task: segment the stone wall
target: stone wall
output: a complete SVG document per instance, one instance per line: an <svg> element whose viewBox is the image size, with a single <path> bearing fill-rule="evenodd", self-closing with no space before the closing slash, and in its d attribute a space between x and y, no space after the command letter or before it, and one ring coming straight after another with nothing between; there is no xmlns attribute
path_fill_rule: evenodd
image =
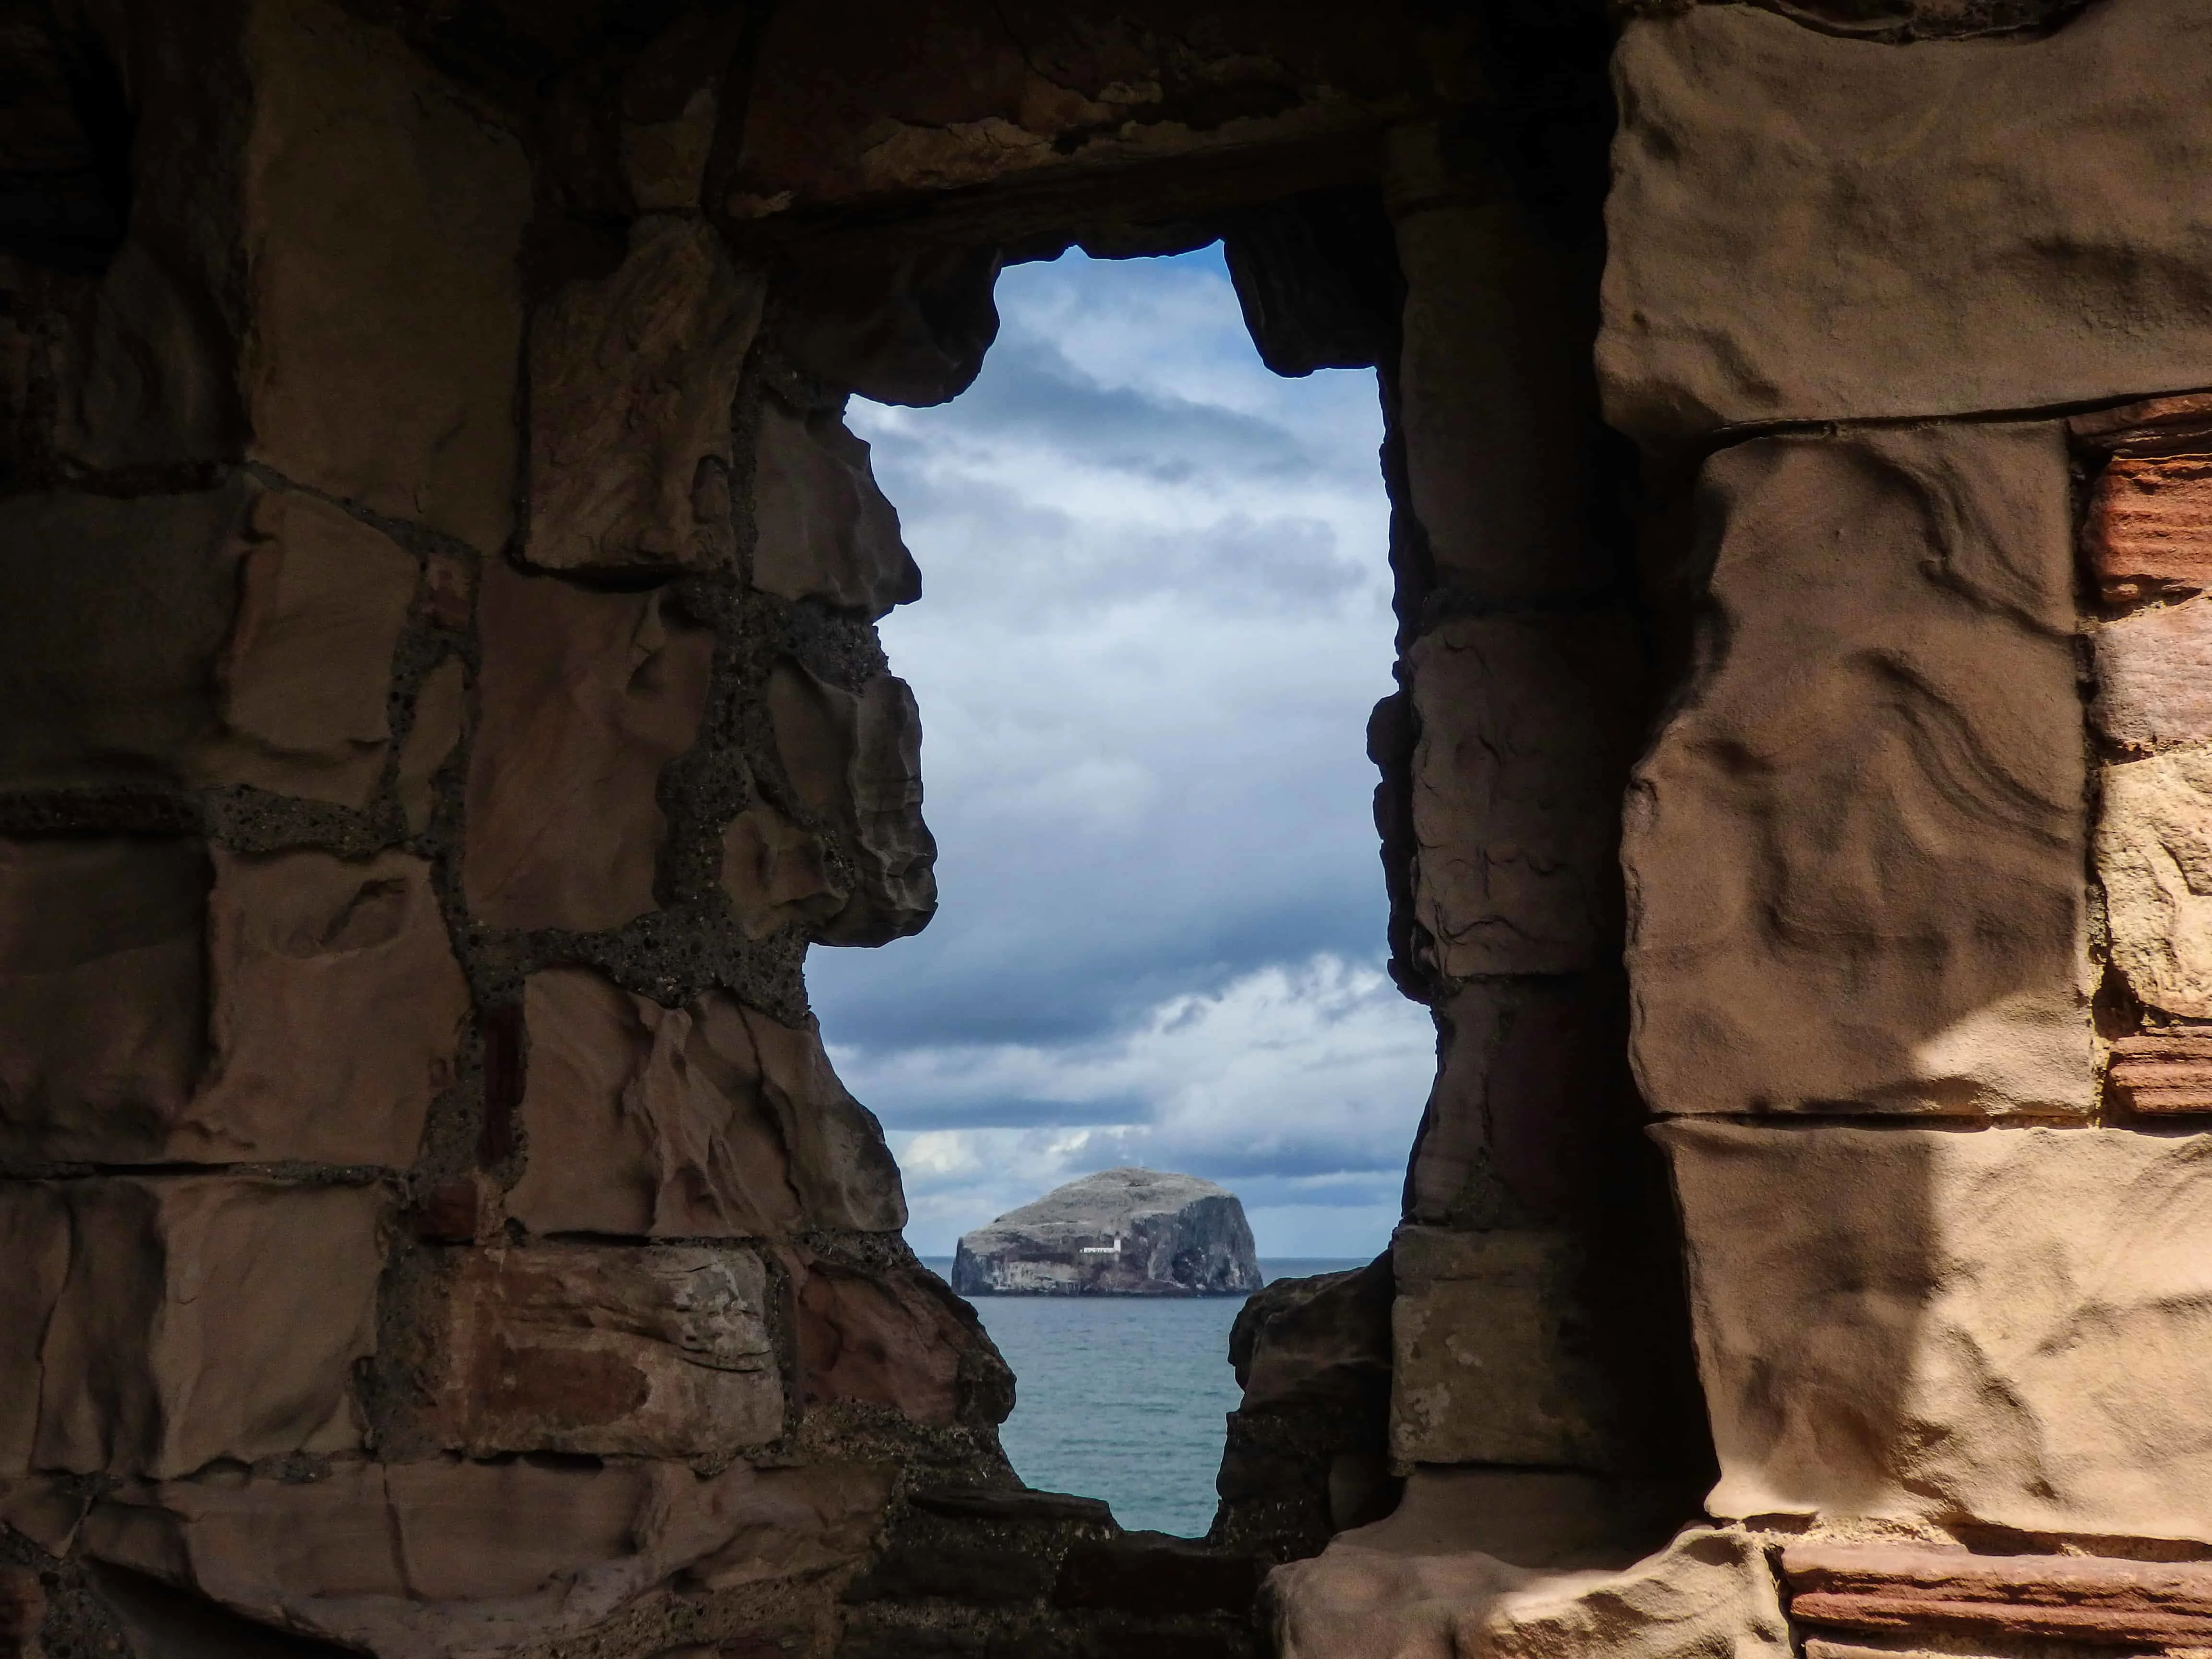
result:
<svg viewBox="0 0 2212 1659"><path fill-rule="evenodd" d="M0 1651L729 1658L1294 1654L1966 1650L2000 1659L2207 1645L2202 1113L2212 1109L2207 485L2202 17L2182 0L1775 0L1762 5L1131 4L507 5L424 0L24 0L0 9ZM950 398L981 364L1004 260L1182 251L1218 239L1269 366L1375 365L1385 407L1400 679L1370 727L1394 974L1437 1014L1440 1057L1391 1251L1361 1273L1269 1289L1240 1319L1221 1511L1204 1545L1123 1533L1095 1500L1023 1490L996 1443L1012 1382L971 1314L906 1250L897 1176L874 1119L836 1081L805 1005L805 952L899 938L934 908L916 709L873 629L921 586L845 403Z"/></svg>

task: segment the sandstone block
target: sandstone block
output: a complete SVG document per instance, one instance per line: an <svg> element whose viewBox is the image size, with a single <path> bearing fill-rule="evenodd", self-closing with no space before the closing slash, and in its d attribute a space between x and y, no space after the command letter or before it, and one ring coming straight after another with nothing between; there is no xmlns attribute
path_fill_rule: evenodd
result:
<svg viewBox="0 0 2212 1659"><path fill-rule="evenodd" d="M20 1157L107 1163L304 1160L404 1166L413 1161L430 1102L449 1082L453 1050L470 1003L423 862L393 852L355 864L315 850L253 857L216 852L211 892L207 854L197 842L106 841L14 843L0 865L0 981L9 988L0 1025L10 1036L0 1068L0 1145Z"/></svg>
<svg viewBox="0 0 2212 1659"><path fill-rule="evenodd" d="M624 991L587 970L560 969L530 976L523 1006L531 1052L520 1116L530 1144L527 1169L508 1198L508 1212L538 1232L580 1231L634 1237L758 1237L822 1227L896 1232L906 1221L896 1171L874 1118L836 1082L815 1030L786 1028L719 991L674 1010Z"/></svg>
<svg viewBox="0 0 2212 1659"><path fill-rule="evenodd" d="M1958 1633L2000 1641L2059 1640L2128 1646L2201 1647L2212 1639L2212 1571L2203 1565L2048 1555L2004 1557L1908 1546L1858 1546L1797 1542L1784 1552L1782 1570L1791 1591L1790 1617L1801 1623L1888 1633Z"/></svg>
<svg viewBox="0 0 2212 1659"><path fill-rule="evenodd" d="M1493 605L1599 592L1610 580L1589 522L1588 436L1596 420L1582 289L1567 252L1529 222L1510 193L1479 205L1431 206L1399 219L1396 246L1407 283L1398 398L1411 507L1425 535L1439 583ZM1393 155L1392 193L1422 190L1432 156Z"/></svg>
<svg viewBox="0 0 2212 1659"><path fill-rule="evenodd" d="M1621 1570L1531 1570L1474 1550L1452 1549L1395 1517L1340 1535L1320 1557L1274 1569L1263 1599L1282 1659L1692 1659L1720 1653L1742 1659L1782 1659L1792 1650L1772 1579L1754 1539L1703 1528L1687 1528L1663 1549Z"/></svg>
<svg viewBox="0 0 2212 1659"><path fill-rule="evenodd" d="M478 600L483 658L478 682L479 723L470 759L464 885L471 911L495 927L614 928L653 908L655 860L666 825L654 793L661 766L691 746L704 708L714 653L714 635L672 614L661 592L592 592L554 578L526 576L496 560L487 565Z"/></svg>
<svg viewBox="0 0 2212 1659"><path fill-rule="evenodd" d="M412 723L401 748L395 781L396 791L410 833L420 836L429 828L434 814L435 778L462 738L465 722L466 680L465 665L457 659L447 658L422 679L416 697Z"/></svg>
<svg viewBox="0 0 2212 1659"><path fill-rule="evenodd" d="M815 926L829 920L842 908L849 893L820 838L762 801L738 814L724 830L720 884L731 900L739 924L749 938L763 939L786 926Z"/></svg>
<svg viewBox="0 0 2212 1659"><path fill-rule="evenodd" d="M436 1413L449 1446L477 1457L517 1450L725 1460L782 1431L783 1389L766 1320L766 1278L759 1256L741 1249L551 1247L467 1251L452 1271Z"/></svg>
<svg viewBox="0 0 2212 1659"><path fill-rule="evenodd" d="M2097 477L2083 528L2083 547L2105 599L2117 602L2169 592L2192 592L2212 586L2212 456L2196 454L2121 455L2114 457Z"/></svg>
<svg viewBox="0 0 2212 1659"><path fill-rule="evenodd" d="M730 415L740 371L762 315L763 281L738 273L714 228L697 219L653 216L636 222L628 258L607 278L568 284L534 319L531 337L531 511L527 556L534 564L556 569L660 568L718 562L732 556Z"/></svg>
<svg viewBox="0 0 2212 1659"><path fill-rule="evenodd" d="M1583 1335L1576 1329L1580 1250L1565 1234L1522 1231L1463 1232L1406 1225L1394 1237L1392 1258L1397 1291L1391 1317L1393 1338L1389 1453L1400 1473L1423 1463L1470 1463L1602 1468L1611 1461L1603 1382L1582 1356Z"/></svg>
<svg viewBox="0 0 2212 1659"><path fill-rule="evenodd" d="M921 814L920 722L912 692L904 682L886 675L870 679L858 693L822 681L788 659L775 665L768 680L767 700L778 754L802 806L843 830L854 885L846 903L817 930L817 939L838 945L877 945L919 931L935 910L934 843Z"/></svg>
<svg viewBox="0 0 2212 1659"><path fill-rule="evenodd" d="M246 1177L109 1178L0 1187L1 1231L24 1248L29 1285L10 1274L10 1313L33 1313L0 1348L0 1446L33 1468L82 1474L177 1475L216 1461L351 1449L361 1443L349 1391L354 1362L373 1352L384 1195L372 1188L289 1186Z"/></svg>
<svg viewBox="0 0 2212 1659"><path fill-rule="evenodd" d="M808 1404L848 1401L889 1407L921 1423L945 1425L961 1419L977 1389L967 1371L988 1374L987 1399L976 1400L992 1422L1001 1421L1012 1407L1012 1379L971 1309L932 1273L896 1270L872 1274L810 1255L794 1257L801 1398Z"/></svg>
<svg viewBox="0 0 2212 1659"><path fill-rule="evenodd" d="M390 733L386 710L395 648L418 581L416 560L386 536L333 507L299 492L278 490L258 496L246 533L236 621L217 672L226 732L201 769L212 780L365 806L380 779Z"/></svg>
<svg viewBox="0 0 2212 1659"><path fill-rule="evenodd" d="M252 331L245 374L255 457L301 483L498 552L510 531L516 453L514 413L522 330L519 265L522 234L533 212L532 176L521 145L443 82L392 32L357 22L328 0L266 0L252 9L246 53L256 93L245 161L245 270L251 274Z"/></svg>
<svg viewBox="0 0 2212 1659"><path fill-rule="evenodd" d="M2116 1130L2023 1128L1957 1134L1921 1129L1766 1128L1679 1121L1655 1131L1672 1156L1686 1224L1699 1363L1723 1474L1707 1504L1712 1514L1863 1516L2146 1538L2202 1538L2209 1522L2206 1403L2189 1380L2212 1361L2212 1335L2193 1311L2212 1291L2211 1137L2164 1138Z"/></svg>
<svg viewBox="0 0 2212 1659"><path fill-rule="evenodd" d="M1661 1111L2081 1112L2091 1103L2093 1066L2086 1012L2084 763L2072 644L2072 569L2065 450L2053 427L1986 425L1749 441L1706 464L1701 504L1715 557L1698 670L1637 771L1622 852L1631 888L1628 957L1634 1006L1633 1059L1646 1097Z"/></svg>
<svg viewBox="0 0 2212 1659"><path fill-rule="evenodd" d="M718 101L713 86L700 86L691 92L680 110L667 120L623 121L620 138L623 173L634 202L644 214L697 210L715 127Z"/></svg>
<svg viewBox="0 0 2212 1659"><path fill-rule="evenodd" d="M2185 0L2095 8L2039 40L1961 40L1908 52L1820 32L1759 7L1700 6L1628 23L1613 64L1624 118L1614 146L1599 369L1610 423L1644 438L1674 438L1741 422L1933 415L2040 407L2212 383L2212 348L2196 274L2212 258L2212 227L2182 205L2212 158L2212 18ZM1991 115L2033 109L2032 125Z"/></svg>
<svg viewBox="0 0 2212 1659"><path fill-rule="evenodd" d="M236 479L220 489L196 494L118 499L65 493L20 495L0 503L0 586L9 597L0 617L0 779L13 788L121 782L189 774L198 750L217 726L216 665L233 623L240 529L254 491Z"/></svg>
<svg viewBox="0 0 2212 1659"><path fill-rule="evenodd" d="M921 575L901 537L897 511L875 484L866 443L850 432L835 410L793 412L770 396L762 401L753 473L754 523L753 586L794 602L809 598L875 618L921 596Z"/></svg>
<svg viewBox="0 0 2212 1659"><path fill-rule="evenodd" d="M1635 737L1640 649L1625 617L1460 618L1422 638L1407 654L1419 734L1413 760L1414 911L1417 921L1433 937L1436 967L1447 976L1568 972L1602 961L1617 924L1619 801Z"/></svg>
<svg viewBox="0 0 2212 1659"><path fill-rule="evenodd" d="M168 1137L166 1156L198 1161L296 1159L405 1167L415 1160L431 1101L451 1083L455 1048L471 1005L424 860L392 851L356 863L314 850L257 856L218 853L207 945L214 994L209 1019L215 1053L203 1090Z"/></svg>
<svg viewBox="0 0 2212 1659"><path fill-rule="evenodd" d="M889 1472L846 1464L759 1472L742 1465L705 1480L672 1464L552 1465L527 1460L490 1463L441 1460L406 1464L341 1463L315 1483L238 1480L126 1487L103 1496L86 1521L83 1547L89 1557L184 1585L252 1619L368 1650L380 1659L441 1659L495 1654L583 1632L688 1571L709 1582L760 1582L821 1571L864 1555L881 1520Z"/></svg>
<svg viewBox="0 0 2212 1659"><path fill-rule="evenodd" d="M2212 1018L2212 748L2199 745L2104 769L2096 843L2096 871L2105 892L2111 959L2137 997L2152 1006L2186 1018Z"/></svg>
<svg viewBox="0 0 2212 1659"><path fill-rule="evenodd" d="M2140 611L2102 626L2092 635L2097 688L2091 708L2092 721L2105 741L2129 750L2147 751L2175 744L2212 741L2212 600L2197 600L2176 605Z"/></svg>
<svg viewBox="0 0 2212 1659"><path fill-rule="evenodd" d="M2199 1029L2163 1029L2120 1039L2113 1044L2108 1081L2135 1111L2148 1114L2212 1112L2212 1030Z"/></svg>
<svg viewBox="0 0 2212 1659"><path fill-rule="evenodd" d="M0 842L0 1150L13 1158L157 1157L198 1085L205 1059L207 975L204 942L210 878L207 852L196 840L106 837Z"/></svg>
<svg viewBox="0 0 2212 1659"><path fill-rule="evenodd" d="M1589 1201L1589 1152L1613 1125L1640 1122L1641 1110L1625 1064L1626 994L1615 975L1593 975L1570 981L1475 981L1437 1005L1440 1067L1415 1142L1407 1190L1407 1218L1427 1224L1480 1228L1558 1217Z"/></svg>

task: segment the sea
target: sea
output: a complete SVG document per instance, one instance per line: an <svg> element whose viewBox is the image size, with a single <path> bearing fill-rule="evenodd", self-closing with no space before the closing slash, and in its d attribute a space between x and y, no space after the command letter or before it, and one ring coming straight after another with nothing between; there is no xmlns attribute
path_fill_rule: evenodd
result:
<svg viewBox="0 0 2212 1659"><path fill-rule="evenodd" d="M1215 1509L1214 1480L1224 1446L1225 1417L1238 1403L1239 1391L1228 1359L1229 1334L1243 1297L1171 1297L997 1296L969 1299L1017 1377L1017 1407L1001 1430L1002 1444L1024 1482L1034 1488L1105 1498L1123 1527L1199 1537L1209 1528ZM1267 1282L1361 1267L1364 1260L1283 1258L1261 1263ZM924 1258L927 1266L949 1279L952 1258Z"/></svg>

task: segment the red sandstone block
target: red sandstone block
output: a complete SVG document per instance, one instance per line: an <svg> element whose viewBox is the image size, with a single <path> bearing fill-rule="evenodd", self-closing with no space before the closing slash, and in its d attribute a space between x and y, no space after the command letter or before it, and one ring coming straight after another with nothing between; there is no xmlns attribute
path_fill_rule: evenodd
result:
<svg viewBox="0 0 2212 1659"><path fill-rule="evenodd" d="M2212 586L2212 455L2118 455L2110 463L2094 486L2084 533L2084 552L2107 601L2130 600L2154 593L2197 591Z"/></svg>
<svg viewBox="0 0 2212 1659"><path fill-rule="evenodd" d="M2121 1039L2114 1046L2108 1080L2137 1111L2148 1114L2212 1113L2212 1029L2149 1032Z"/></svg>
<svg viewBox="0 0 2212 1659"><path fill-rule="evenodd" d="M1792 1595L1790 1612L1796 1621L1858 1630L1899 1632L1950 1631L1979 1635L2063 1639L2113 1645L2160 1644L2201 1646L2212 1641L2212 1563L2160 1563L2066 1556L1991 1557L1915 1547L1797 1545L1784 1552L1783 1572Z"/></svg>

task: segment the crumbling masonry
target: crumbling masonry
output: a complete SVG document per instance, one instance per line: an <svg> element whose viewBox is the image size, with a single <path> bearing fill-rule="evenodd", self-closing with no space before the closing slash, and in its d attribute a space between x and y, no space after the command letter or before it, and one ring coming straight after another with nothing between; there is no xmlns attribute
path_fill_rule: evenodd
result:
<svg viewBox="0 0 2212 1659"><path fill-rule="evenodd" d="M2212 1648L2212 10L2185 0L3 0L0 32L0 1655L389 1659L1228 1659L2142 1655ZM943 402L978 372L1006 261L1176 252L1219 240L1270 367L1375 366L1386 414L1401 683L1370 727L1395 976L1437 1015L1440 1060L1392 1250L1362 1273L1270 1288L1243 1316L1219 1518L1202 1546L1121 1532L1095 1500L1023 1490L996 1444L1012 1381L972 1316L905 1249L898 1178L875 1122L834 1078L805 1006L807 945L878 944L922 927L934 905L915 705L872 629L921 586L845 401Z"/></svg>

